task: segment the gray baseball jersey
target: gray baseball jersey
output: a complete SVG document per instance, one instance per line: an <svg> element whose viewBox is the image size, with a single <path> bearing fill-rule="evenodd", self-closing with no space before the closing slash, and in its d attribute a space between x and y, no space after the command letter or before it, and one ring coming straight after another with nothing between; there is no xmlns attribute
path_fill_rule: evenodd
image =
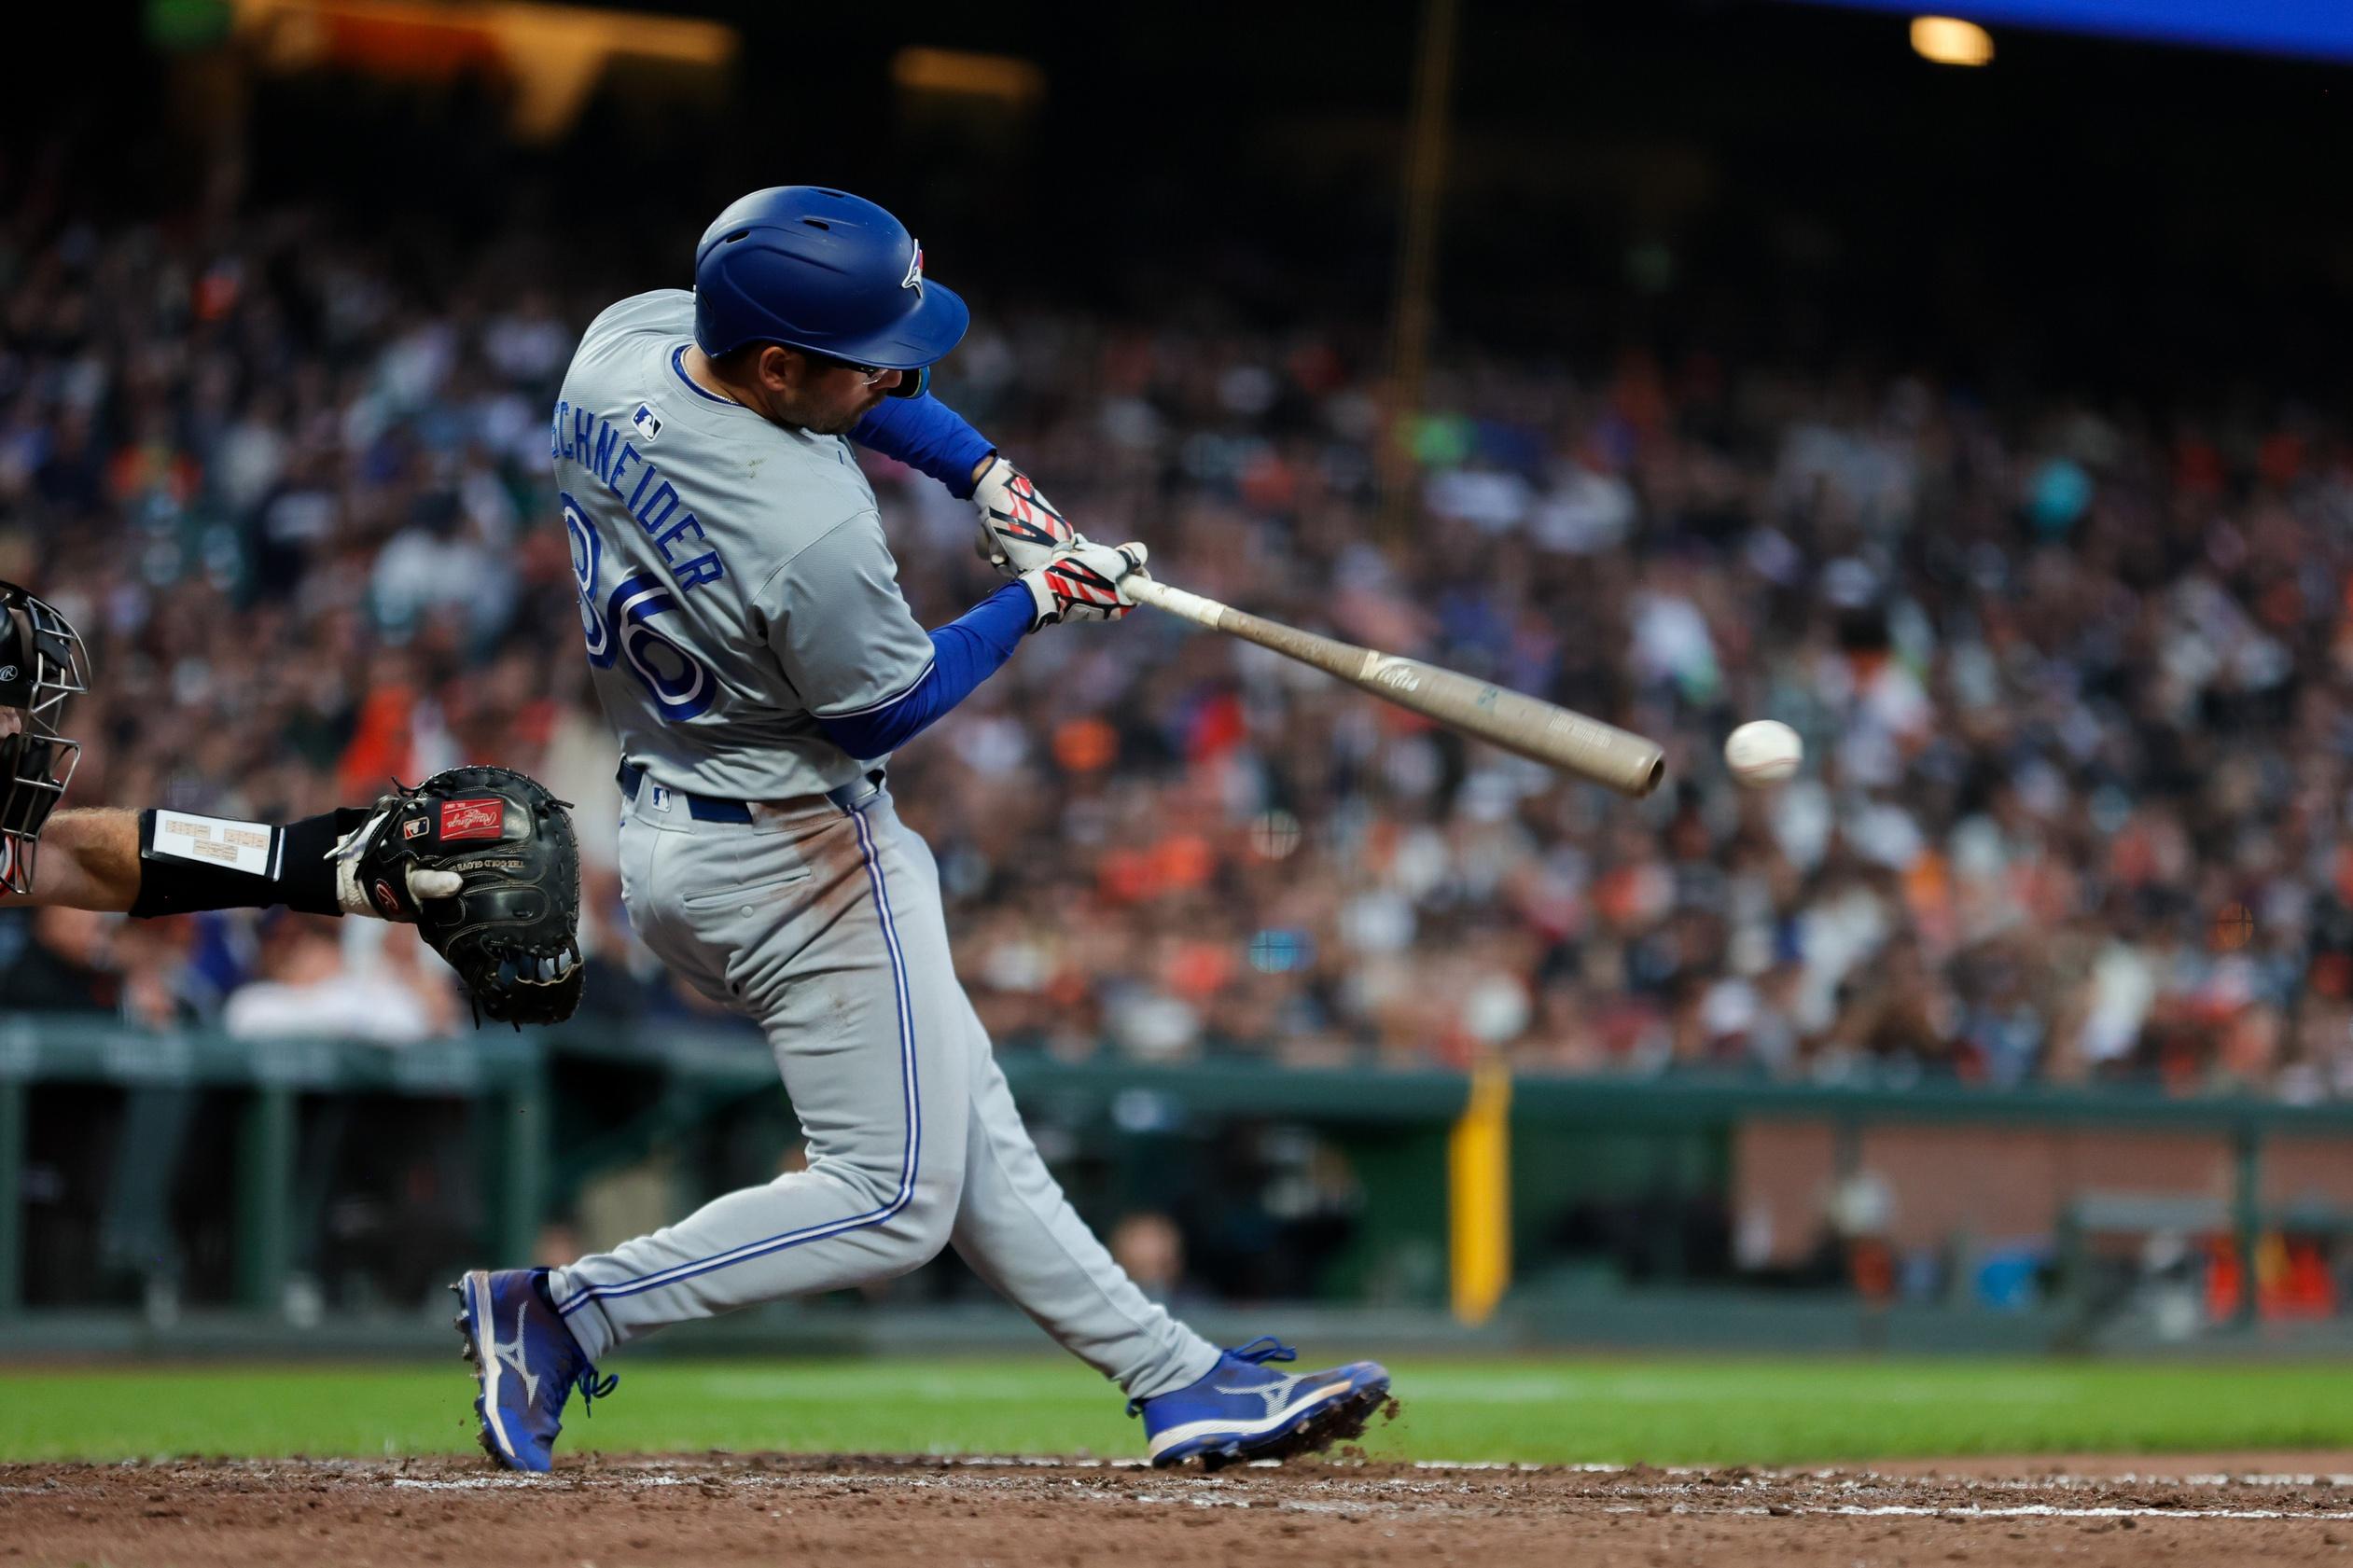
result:
<svg viewBox="0 0 2353 1568"><path fill-rule="evenodd" d="M921 679L931 646L899 596L870 489L840 439L785 430L690 383L681 360L692 330L691 295L666 291L622 300L591 326L565 380L552 436L590 659L626 756L666 789L637 789L620 834L621 885L634 931L676 975L762 1027L808 1142L808 1168L715 1200L678 1223L550 1272L550 1294L591 1359L661 1325L760 1301L880 1280L920 1265L947 1243L1073 1353L1141 1398L1190 1384L1217 1365L1218 1351L1143 1296L1069 1206L1025 1131L979 1020L955 978L934 859L880 789L848 807L804 798L857 780L862 765L826 740L812 715L842 716L890 700ZM738 803L730 812L698 812L679 790Z"/></svg>
<svg viewBox="0 0 2353 1568"><path fill-rule="evenodd" d="M870 487L842 437L786 429L690 381L682 361L694 326L692 293L665 289L624 298L597 316L580 341L553 415L551 445L594 682L628 760L671 788L743 801L814 795L855 780L873 759L852 759L824 735L814 716L847 716L887 702L918 683L932 659L932 644L903 601Z"/></svg>

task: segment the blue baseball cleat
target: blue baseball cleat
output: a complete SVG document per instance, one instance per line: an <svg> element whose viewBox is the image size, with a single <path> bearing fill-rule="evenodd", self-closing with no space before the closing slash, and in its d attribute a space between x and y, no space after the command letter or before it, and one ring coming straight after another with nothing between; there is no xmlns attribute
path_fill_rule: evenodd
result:
<svg viewBox="0 0 2353 1568"><path fill-rule="evenodd" d="M546 1270L471 1270L452 1288L461 1301L455 1325L464 1340L464 1356L473 1367L480 1392L473 1404L480 1423L480 1443L494 1461L513 1471L546 1472L551 1468L553 1444L562 1428L560 1415L575 1385L581 1392L584 1411L617 1386L618 1377L600 1378L545 1293Z"/></svg>
<svg viewBox="0 0 2353 1568"><path fill-rule="evenodd" d="M1295 1361L1296 1352L1267 1336L1227 1351L1209 1373L1187 1387L1130 1404L1129 1413L1144 1415L1150 1464L1161 1468L1198 1458L1208 1470L1240 1459L1282 1459L1318 1451L1330 1444L1357 1436L1388 1395L1390 1374L1377 1362L1358 1362L1331 1369L1298 1374L1280 1373L1267 1364Z"/></svg>

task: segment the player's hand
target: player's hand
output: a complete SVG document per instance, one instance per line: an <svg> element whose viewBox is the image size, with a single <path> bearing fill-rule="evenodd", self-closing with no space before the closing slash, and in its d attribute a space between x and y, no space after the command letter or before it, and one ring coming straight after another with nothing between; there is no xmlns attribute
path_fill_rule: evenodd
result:
<svg viewBox="0 0 2353 1568"><path fill-rule="evenodd" d="M1057 555L1088 542L1044 496L1026 474L1000 455L993 458L976 483L973 499L978 518L977 552L1007 577L1018 577L1048 564Z"/></svg>
<svg viewBox="0 0 2353 1568"><path fill-rule="evenodd" d="M1031 629L1064 622L1117 620L1136 604L1122 584L1132 575L1144 575L1149 551L1143 544L1132 542L1117 548L1085 542L1060 553L1041 566L1020 576L1029 589L1037 611Z"/></svg>
<svg viewBox="0 0 2353 1568"><path fill-rule="evenodd" d="M408 897L404 902L381 878L369 880L361 874L363 854L391 812L389 807L380 807L357 828L341 838L329 856L336 863L338 901L346 914L369 916L413 924L425 902L456 896L464 888L464 878L454 871L406 866L399 870Z"/></svg>

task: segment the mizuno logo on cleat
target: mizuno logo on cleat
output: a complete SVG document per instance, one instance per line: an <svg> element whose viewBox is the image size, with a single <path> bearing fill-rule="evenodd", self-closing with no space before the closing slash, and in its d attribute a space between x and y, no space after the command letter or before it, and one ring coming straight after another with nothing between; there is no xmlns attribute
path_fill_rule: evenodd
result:
<svg viewBox="0 0 2353 1568"><path fill-rule="evenodd" d="M1270 1416L1284 1407L1293 1391L1303 1380L1299 1375L1285 1375L1267 1384L1249 1388L1228 1388L1221 1386L1216 1388L1217 1393L1232 1396L1255 1395L1265 1401L1265 1411Z"/></svg>
<svg viewBox="0 0 2353 1568"><path fill-rule="evenodd" d="M499 1342L494 1338L492 1347L498 1359L509 1367L523 1381L527 1400L536 1403L538 1376L532 1371L523 1358L524 1332L523 1325L524 1305L519 1302L516 1314L515 1338L511 1342Z"/></svg>

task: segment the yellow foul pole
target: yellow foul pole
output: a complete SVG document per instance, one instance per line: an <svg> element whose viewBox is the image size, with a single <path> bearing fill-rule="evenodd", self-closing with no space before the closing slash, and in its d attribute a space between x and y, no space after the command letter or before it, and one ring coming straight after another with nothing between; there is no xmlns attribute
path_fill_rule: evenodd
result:
<svg viewBox="0 0 2353 1568"><path fill-rule="evenodd" d="M1482 1324L1491 1316L1509 1284L1511 1272L1511 1228L1509 1113L1511 1085L1509 1069L1499 1057L1489 1056L1473 1068L1469 1105L1451 1131L1449 1145L1450 1263L1452 1308L1457 1321L1469 1326Z"/></svg>

